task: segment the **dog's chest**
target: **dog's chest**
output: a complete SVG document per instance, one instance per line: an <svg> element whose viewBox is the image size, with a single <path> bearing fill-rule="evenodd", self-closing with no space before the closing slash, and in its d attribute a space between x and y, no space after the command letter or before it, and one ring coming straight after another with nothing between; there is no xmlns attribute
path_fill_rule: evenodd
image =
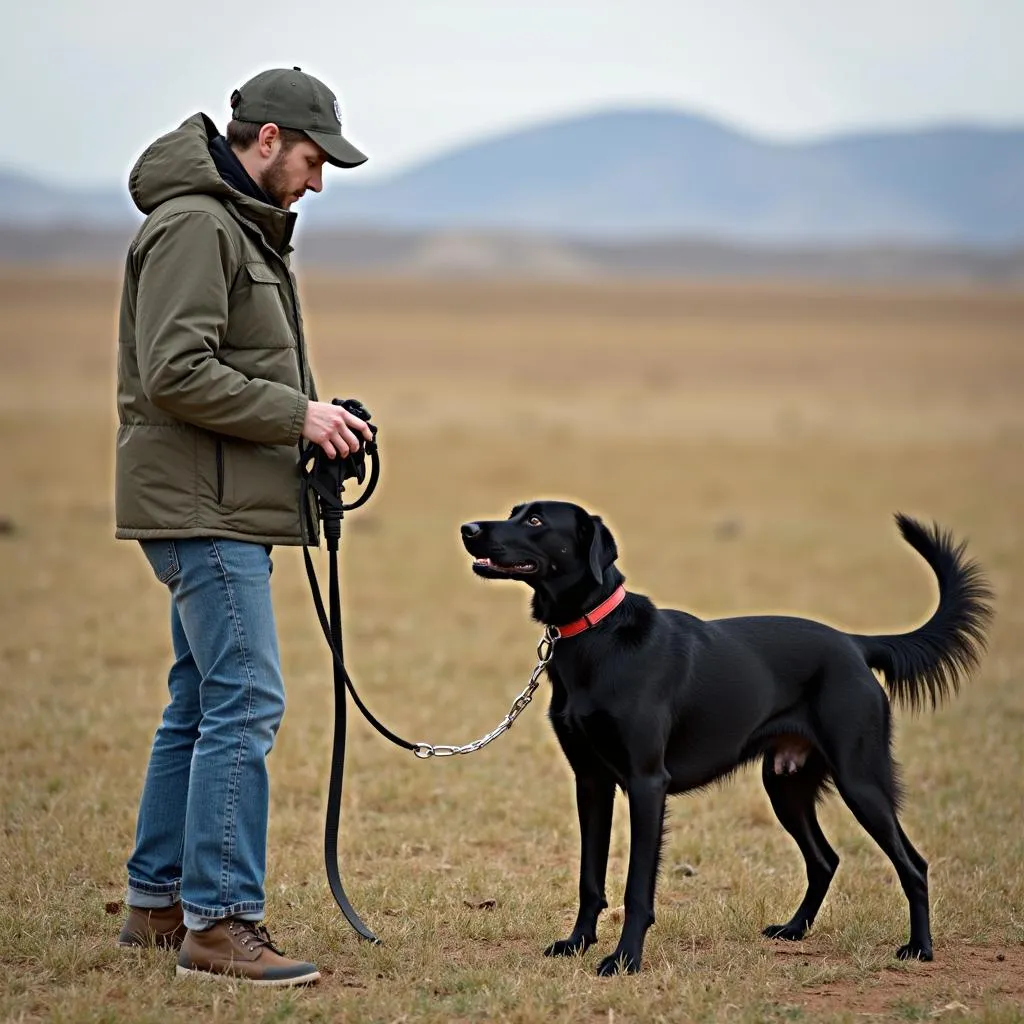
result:
<svg viewBox="0 0 1024 1024"><path fill-rule="evenodd" d="M564 702L558 711L552 711L552 722L560 738L564 738L577 750L585 751L589 756L599 761L620 780L629 776L631 761L622 731L623 721L589 693L565 694Z"/></svg>

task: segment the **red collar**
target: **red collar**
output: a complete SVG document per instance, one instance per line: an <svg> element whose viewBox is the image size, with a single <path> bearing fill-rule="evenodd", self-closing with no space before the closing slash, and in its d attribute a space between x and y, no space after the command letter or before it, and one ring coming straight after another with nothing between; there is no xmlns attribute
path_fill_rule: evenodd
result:
<svg viewBox="0 0 1024 1024"><path fill-rule="evenodd" d="M555 627L559 638L572 637L592 627L606 617L625 599L626 593L624 586L620 584L610 596L595 608L578 619L566 625Z"/></svg>

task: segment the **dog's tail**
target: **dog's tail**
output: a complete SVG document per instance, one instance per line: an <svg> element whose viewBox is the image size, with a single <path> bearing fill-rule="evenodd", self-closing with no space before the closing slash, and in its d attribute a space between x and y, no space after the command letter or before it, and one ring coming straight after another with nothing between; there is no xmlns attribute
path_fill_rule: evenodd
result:
<svg viewBox="0 0 1024 1024"><path fill-rule="evenodd" d="M882 673L891 696L899 704L917 711L928 701L933 709L943 700L958 692L961 681L976 667L987 644L986 631L993 614L992 604L993 592L979 565L966 557L966 543L956 544L951 533L934 524L929 528L903 514L896 514L896 520L903 538L925 559L936 575L939 589L938 606L930 619L916 630L902 635L854 636L870 667Z"/></svg>

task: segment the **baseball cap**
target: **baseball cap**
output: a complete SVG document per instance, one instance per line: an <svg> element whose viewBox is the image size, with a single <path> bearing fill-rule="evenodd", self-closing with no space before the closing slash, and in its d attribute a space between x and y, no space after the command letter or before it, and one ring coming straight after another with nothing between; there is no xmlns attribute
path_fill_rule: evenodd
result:
<svg viewBox="0 0 1024 1024"><path fill-rule="evenodd" d="M261 72L232 93L230 103L234 120L262 124L272 123L281 127L302 131L325 152L330 163L343 168L353 168L365 162L367 157L343 137L341 129L341 112L336 96L325 84L297 67L290 69L273 69Z"/></svg>

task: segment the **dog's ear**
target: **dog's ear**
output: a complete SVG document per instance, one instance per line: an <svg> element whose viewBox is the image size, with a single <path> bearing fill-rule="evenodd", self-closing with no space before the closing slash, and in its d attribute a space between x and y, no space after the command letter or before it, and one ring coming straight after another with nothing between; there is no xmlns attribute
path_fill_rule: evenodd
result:
<svg viewBox="0 0 1024 1024"><path fill-rule="evenodd" d="M589 564L591 573L597 583L602 583L604 570L615 562L618 556L617 547L612 535L599 516L590 516L590 528L592 532L589 554Z"/></svg>

